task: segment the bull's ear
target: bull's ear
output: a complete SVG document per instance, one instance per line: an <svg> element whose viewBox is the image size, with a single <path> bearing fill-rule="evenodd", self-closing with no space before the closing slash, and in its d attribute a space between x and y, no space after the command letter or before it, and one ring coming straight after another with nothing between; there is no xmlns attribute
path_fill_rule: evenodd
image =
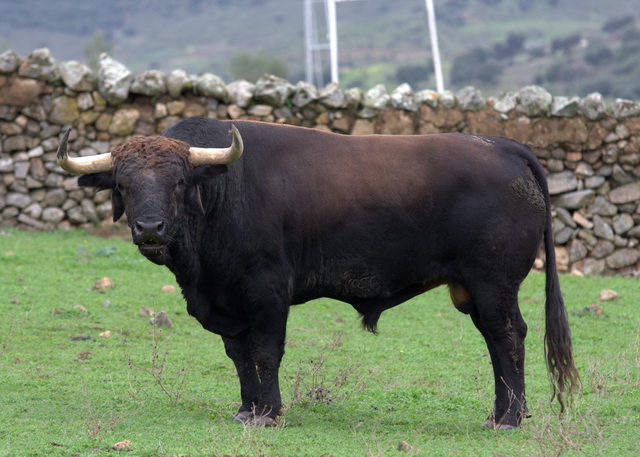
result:
<svg viewBox="0 0 640 457"><path fill-rule="evenodd" d="M78 185L82 187L94 187L99 190L103 190L112 189L111 199L112 203L113 221L116 222L121 218L124 212L124 206L121 194L114 188L114 180L111 173L105 172L82 175L78 178Z"/></svg>
<svg viewBox="0 0 640 457"><path fill-rule="evenodd" d="M111 195L112 204L113 222L117 222L122 216L124 212L125 208L123 203L121 194L115 189L113 189Z"/></svg>
<svg viewBox="0 0 640 457"><path fill-rule="evenodd" d="M201 197L200 186L196 184L190 187L187 194L187 198L189 202L199 208L204 215L205 212Z"/></svg>
<svg viewBox="0 0 640 457"><path fill-rule="evenodd" d="M208 181L226 172L228 168L226 165L201 165L193 168L193 182L188 191L187 196L188 201L197 207L204 213L205 211L201 196L201 184L204 184Z"/></svg>
<svg viewBox="0 0 640 457"><path fill-rule="evenodd" d="M114 181L111 173L103 172L99 173L82 175L78 178L78 185L82 187L94 187L101 190L111 189L114 185Z"/></svg>

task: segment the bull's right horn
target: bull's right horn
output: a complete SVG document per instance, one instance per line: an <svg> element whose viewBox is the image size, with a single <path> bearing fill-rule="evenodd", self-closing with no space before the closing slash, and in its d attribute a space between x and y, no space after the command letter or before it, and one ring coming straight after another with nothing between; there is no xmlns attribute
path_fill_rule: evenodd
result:
<svg viewBox="0 0 640 457"><path fill-rule="evenodd" d="M67 143L71 128L66 130L57 151L57 160L60 167L64 170L72 174L88 174L111 171L113 167L111 153L74 158L69 157L67 150Z"/></svg>
<svg viewBox="0 0 640 457"><path fill-rule="evenodd" d="M232 124L230 132L232 136L232 145L227 148L210 148L190 147L190 163L195 166L209 164L229 164L235 161L242 155L244 147L242 138L237 128Z"/></svg>

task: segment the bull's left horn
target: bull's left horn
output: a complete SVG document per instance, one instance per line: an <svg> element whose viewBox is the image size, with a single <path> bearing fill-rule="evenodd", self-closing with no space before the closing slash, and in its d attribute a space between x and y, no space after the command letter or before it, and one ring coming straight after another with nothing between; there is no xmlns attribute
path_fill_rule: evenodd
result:
<svg viewBox="0 0 640 457"><path fill-rule="evenodd" d="M111 153L74 158L69 157L67 150L67 143L71 128L69 128L65 133L59 145L57 152L57 160L60 167L67 172L74 174L87 174L111 171L113 167Z"/></svg>
<svg viewBox="0 0 640 457"><path fill-rule="evenodd" d="M195 166L209 164L230 164L239 158L243 152L243 141L241 136L235 125L232 125L230 132L232 136L232 145L227 148L208 148L190 147L190 162Z"/></svg>

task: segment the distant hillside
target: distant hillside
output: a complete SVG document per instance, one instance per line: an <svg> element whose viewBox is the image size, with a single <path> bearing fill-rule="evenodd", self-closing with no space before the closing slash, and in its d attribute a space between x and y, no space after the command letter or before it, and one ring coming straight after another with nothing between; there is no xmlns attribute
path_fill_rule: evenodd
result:
<svg viewBox="0 0 640 457"><path fill-rule="evenodd" d="M156 67L167 71L180 67L192 73L213 72L228 80L240 78L254 79L262 72L280 73L294 83L304 78L303 0L110 0L4 0L0 5L0 53L10 48L24 56L34 49L47 46L58 60L86 60L105 49L135 72ZM455 90L470 84L480 88L487 94L516 89L534 83L543 85L554 94L583 95L596 90L608 97L640 98L640 21L634 1L626 0L463 0L435 0L439 37L447 88ZM391 89L401 82L409 82L415 89L434 88L424 0L361 0L338 3L341 81L344 87L358 86L365 89L383 82Z"/></svg>

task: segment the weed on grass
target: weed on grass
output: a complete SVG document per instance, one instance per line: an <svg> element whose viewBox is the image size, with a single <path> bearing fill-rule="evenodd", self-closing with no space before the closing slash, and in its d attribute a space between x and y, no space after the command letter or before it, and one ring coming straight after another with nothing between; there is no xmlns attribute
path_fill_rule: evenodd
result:
<svg viewBox="0 0 640 457"><path fill-rule="evenodd" d="M150 362L146 364L138 363L134 362L131 356L127 354L129 369L140 371L148 375L166 396L169 400L171 406L176 406L185 394L187 374L188 369L183 360L182 365L176 366L168 361L169 349L166 348L171 337L164 335L163 331L151 327L152 348L151 351Z"/></svg>
<svg viewBox="0 0 640 457"><path fill-rule="evenodd" d="M361 362L355 360L350 356L346 358L346 363L334 374L330 374L325 366L328 360L337 357L343 346L344 332L340 332L332 335L328 344L320 349L319 353L314 357L310 358L307 363L299 365L290 387L290 393L291 399L286 410L298 406L305 408L326 404L331 404L345 400L351 396L362 393L366 386L366 374Z"/></svg>
<svg viewBox="0 0 640 457"><path fill-rule="evenodd" d="M582 395L562 419L550 401L551 392L543 355L544 313L544 275L530 274L520 293L521 312L528 325L526 376L529 409L533 416L512 433L481 428L492 406L494 381L485 343L467 316L458 313L450 303L447 291L437 289L383 313L378 336L361 331L357 313L343 303L321 299L291 309L281 383L286 413L278 428L261 429L230 421L238 407L239 385L233 364L227 358L220 338L203 330L187 313L180 293L163 291L163 285L176 285L170 272L141 258L129 242L91 237L82 232L34 233L5 229L0 244L0 456L186 456L195 457L232 455L339 456L621 456L634 455L640 447L640 292L637 279L561 277L572 330L575 358L583 383ZM174 327L157 329L139 312L142 306L168 312ZM597 300L602 289L614 289L621 298L610 301ZM94 282L108 276L115 287L94 291ZM128 446L117 452L111 446L129 441Z"/></svg>
<svg viewBox="0 0 640 457"><path fill-rule="evenodd" d="M114 410L112 404L104 403L97 405L93 404L90 398L86 396L84 403L84 420L83 427L90 439L100 442L108 432L112 432L116 427L117 424L125 420L130 414Z"/></svg>

